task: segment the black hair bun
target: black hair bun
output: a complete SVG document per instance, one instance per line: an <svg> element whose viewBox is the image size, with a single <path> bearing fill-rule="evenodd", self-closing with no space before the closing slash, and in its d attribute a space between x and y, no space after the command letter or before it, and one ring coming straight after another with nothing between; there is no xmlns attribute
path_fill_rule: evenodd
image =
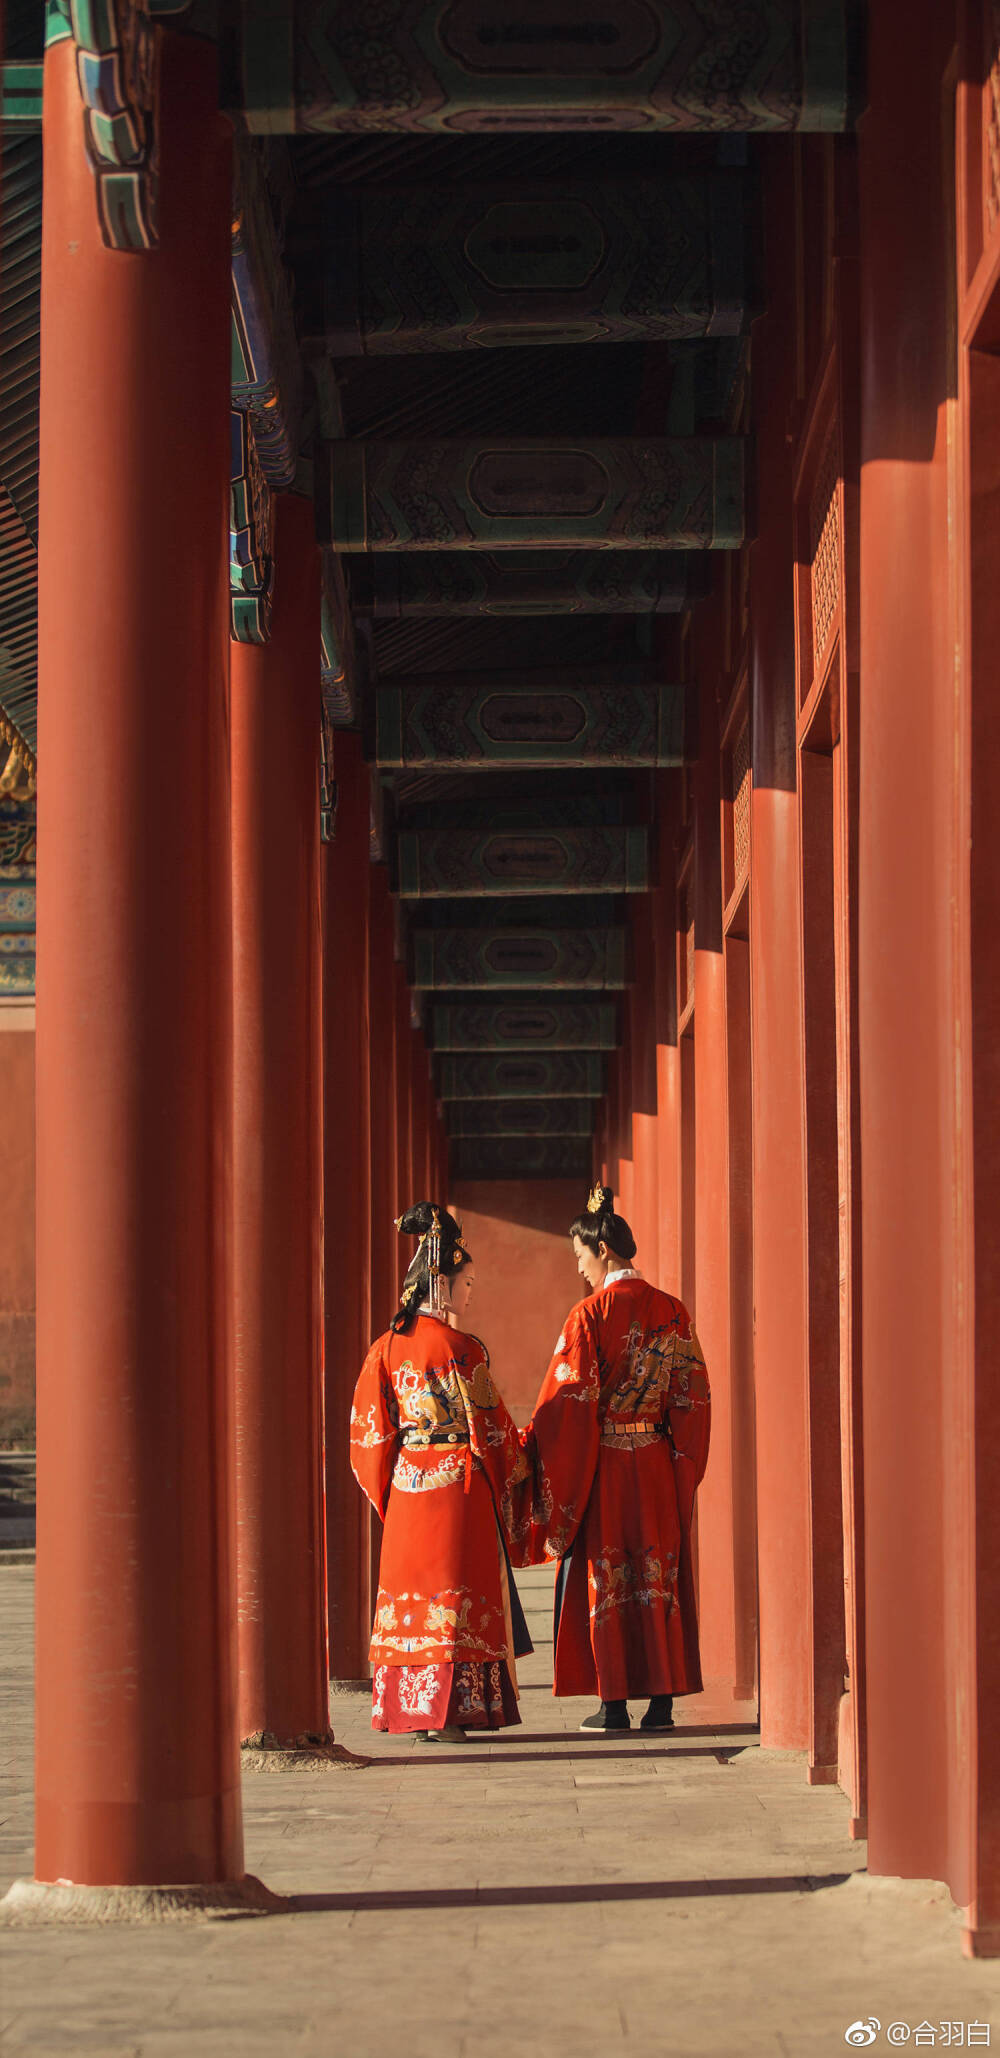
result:
<svg viewBox="0 0 1000 2058"><path fill-rule="evenodd" d="M402 1234L420 1237L430 1231L434 1225L434 1218L437 1214L443 1246L447 1247L459 1239L462 1230L443 1205L426 1201L411 1205L397 1220L397 1230Z"/></svg>

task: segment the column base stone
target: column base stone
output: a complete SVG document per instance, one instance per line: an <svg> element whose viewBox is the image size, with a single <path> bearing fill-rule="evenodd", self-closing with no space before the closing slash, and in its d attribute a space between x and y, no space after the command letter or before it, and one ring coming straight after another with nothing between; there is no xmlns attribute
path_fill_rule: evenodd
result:
<svg viewBox="0 0 1000 2058"><path fill-rule="evenodd" d="M0 1928L44 1927L60 1925L93 1926L129 1924L155 1925L193 1920L264 1915L288 1911L288 1898L270 1891L257 1876L247 1874L239 1881L184 1885L84 1885L68 1881L42 1882L26 1878L16 1879L0 1901Z"/></svg>
<svg viewBox="0 0 1000 2058"><path fill-rule="evenodd" d="M312 1771L342 1767L346 1769L362 1769L372 1762L369 1758L355 1754L335 1742L332 1730L323 1735L306 1734L283 1742L272 1732L261 1731L253 1734L241 1742L241 1771L270 1773L294 1771Z"/></svg>

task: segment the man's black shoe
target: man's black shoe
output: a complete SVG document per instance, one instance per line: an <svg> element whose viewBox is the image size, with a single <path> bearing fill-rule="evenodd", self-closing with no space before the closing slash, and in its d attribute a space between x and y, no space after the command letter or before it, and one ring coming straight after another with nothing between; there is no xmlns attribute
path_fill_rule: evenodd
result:
<svg viewBox="0 0 1000 2058"><path fill-rule="evenodd" d="M647 1732L664 1732L674 1729L672 1695L652 1696L646 1712L641 1719L640 1730Z"/></svg>
<svg viewBox="0 0 1000 2058"><path fill-rule="evenodd" d="M626 1701L602 1702L600 1709L583 1720L580 1725L581 1732L604 1734L619 1733L630 1729L630 1720Z"/></svg>

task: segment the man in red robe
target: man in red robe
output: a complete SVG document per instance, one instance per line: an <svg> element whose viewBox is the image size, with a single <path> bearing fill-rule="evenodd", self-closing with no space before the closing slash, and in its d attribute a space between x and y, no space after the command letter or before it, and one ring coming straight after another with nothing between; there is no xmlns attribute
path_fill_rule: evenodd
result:
<svg viewBox="0 0 1000 2058"><path fill-rule="evenodd" d="M637 1246L608 1189L598 1185L571 1230L574 1254L589 1293L569 1311L530 1423L521 1436L532 1473L518 1497L511 1542L515 1563L561 1562L556 1591L554 1694L600 1694L602 1707L580 1725L584 1731L609 1734L629 1729L628 1699L649 1697L640 1728L658 1731L673 1727L672 1696L702 1689L691 1546L694 1499L708 1455L710 1407L707 1371L688 1313L679 1300L649 1285L631 1265Z"/></svg>

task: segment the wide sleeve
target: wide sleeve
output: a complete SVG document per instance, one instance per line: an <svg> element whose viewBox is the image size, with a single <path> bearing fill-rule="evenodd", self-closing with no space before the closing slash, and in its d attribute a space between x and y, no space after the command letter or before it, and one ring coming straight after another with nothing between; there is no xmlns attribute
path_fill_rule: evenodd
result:
<svg viewBox="0 0 1000 2058"><path fill-rule="evenodd" d="M598 1410L600 1391L599 1357L593 1320L583 1304L570 1311L541 1386L534 1414L520 1441L527 1461L526 1476L511 1498L511 1554L514 1563L524 1566L562 1558L571 1548L591 1491L599 1453L600 1429Z"/></svg>
<svg viewBox="0 0 1000 2058"><path fill-rule="evenodd" d="M384 1356L384 1339L379 1339L371 1348L364 1362L354 1394L350 1427L351 1464L355 1477L380 1518L384 1519L399 1441L398 1408Z"/></svg>
<svg viewBox="0 0 1000 2058"><path fill-rule="evenodd" d="M699 1342L687 1310L678 1302L678 1324L673 1338L666 1412L674 1454L678 1502L682 1520L689 1523L696 1490L705 1472L709 1450L711 1409L708 1373Z"/></svg>
<svg viewBox="0 0 1000 2058"><path fill-rule="evenodd" d="M497 1514L505 1530L509 1529L513 1495L527 1474L527 1462L522 1449L518 1430L494 1382L485 1350L476 1339L468 1338L471 1349L456 1350L456 1374L468 1423L471 1454L479 1461L489 1481Z"/></svg>

